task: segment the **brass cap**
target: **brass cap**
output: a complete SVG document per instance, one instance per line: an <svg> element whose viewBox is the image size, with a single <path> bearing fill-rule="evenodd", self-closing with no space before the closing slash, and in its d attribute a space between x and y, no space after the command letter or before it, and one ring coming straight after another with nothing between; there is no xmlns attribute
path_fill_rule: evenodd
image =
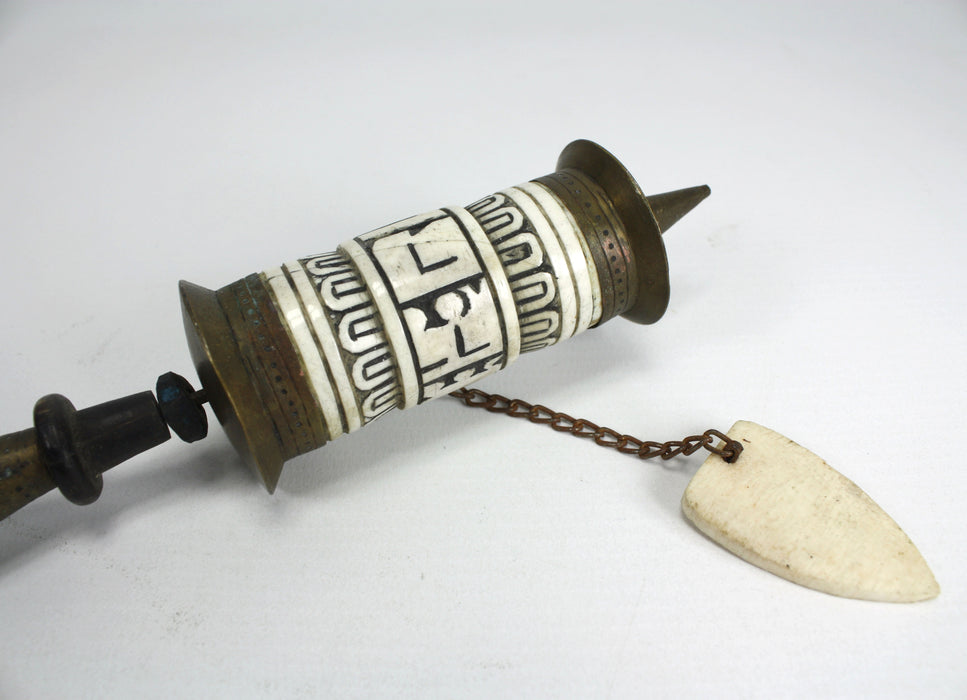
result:
<svg viewBox="0 0 967 700"><path fill-rule="evenodd" d="M631 174L611 153L596 143L586 140L576 140L565 147L558 160L557 170L577 170L594 180L605 192L623 224L633 252L637 279L636 297L622 317L637 323L650 324L659 320L667 308L670 296L668 264L662 234L710 193L708 186L695 187L646 198Z"/></svg>

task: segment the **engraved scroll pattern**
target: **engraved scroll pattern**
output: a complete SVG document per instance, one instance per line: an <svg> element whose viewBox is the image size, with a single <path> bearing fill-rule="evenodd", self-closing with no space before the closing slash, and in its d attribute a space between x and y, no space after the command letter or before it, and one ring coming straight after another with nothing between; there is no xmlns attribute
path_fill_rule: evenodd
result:
<svg viewBox="0 0 967 700"><path fill-rule="evenodd" d="M413 373L403 372L403 393L414 397L414 403L421 403L477 380L506 364L507 321L482 258L471 234L457 215L443 209L411 218L360 236L344 246L355 262L363 262L362 272L371 288L381 287L387 293L383 304L391 304L382 315L386 323L385 330L399 365L409 362ZM376 274L366 275L367 268Z"/></svg>
<svg viewBox="0 0 967 700"><path fill-rule="evenodd" d="M395 364L370 295L355 269L344 255L336 252L298 260L317 293L336 339L343 362L354 389L364 425L398 405L400 398L400 391Z"/></svg>
<svg viewBox="0 0 967 700"><path fill-rule="evenodd" d="M567 270L561 271L555 269L550 260L545 246L534 225L511 199L502 193L495 193L467 207L483 228L498 254L511 285L511 289L516 306L521 330L521 352L528 352L552 345L561 339L563 313L558 285L558 274L569 274Z"/></svg>

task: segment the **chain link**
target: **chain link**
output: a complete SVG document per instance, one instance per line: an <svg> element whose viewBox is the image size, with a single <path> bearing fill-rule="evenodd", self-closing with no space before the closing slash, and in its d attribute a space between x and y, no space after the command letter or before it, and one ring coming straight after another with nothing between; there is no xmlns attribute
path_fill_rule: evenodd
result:
<svg viewBox="0 0 967 700"><path fill-rule="evenodd" d="M703 448L713 454L721 456L726 463L733 463L738 459L743 449L741 443L714 429L710 429L699 435L690 436L678 441L658 442L642 440L596 424L586 419L577 419L539 404L535 405L519 399L510 399L498 394L490 394L478 389L463 388L449 394L462 401L468 406L527 420L533 423L547 425L557 431L569 433L580 438L592 439L598 445L614 449L625 454L632 454L642 459L658 457L667 460L679 455L690 455ZM714 444L717 439L725 443L720 447Z"/></svg>

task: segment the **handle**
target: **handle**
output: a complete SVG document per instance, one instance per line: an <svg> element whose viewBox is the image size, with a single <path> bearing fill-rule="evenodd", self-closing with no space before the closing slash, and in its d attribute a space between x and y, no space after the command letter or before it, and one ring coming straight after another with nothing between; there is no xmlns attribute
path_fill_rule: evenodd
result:
<svg viewBox="0 0 967 700"><path fill-rule="evenodd" d="M160 401L148 390L78 411L66 397L56 394L44 396L34 406L34 428L0 436L0 520L56 487L70 502L86 506L98 499L103 488L102 473L139 454L168 440L172 429L187 443L207 436L207 419L203 405L205 398L202 392L195 392L185 378L170 372L159 377L156 388Z"/></svg>
<svg viewBox="0 0 967 700"><path fill-rule="evenodd" d="M0 436L0 519L5 518L25 505L56 487L45 468L38 452L35 428L25 430Z"/></svg>

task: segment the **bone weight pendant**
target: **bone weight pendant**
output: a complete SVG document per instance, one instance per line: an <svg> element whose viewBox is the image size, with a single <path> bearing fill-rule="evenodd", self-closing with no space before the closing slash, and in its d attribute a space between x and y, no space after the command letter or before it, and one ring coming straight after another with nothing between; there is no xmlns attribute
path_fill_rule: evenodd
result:
<svg viewBox="0 0 967 700"><path fill-rule="evenodd" d="M732 465L712 454L688 484L682 500L683 511L696 527L720 545L749 562L796 583L838 596L889 602L917 602L938 596L940 589L927 563L909 537L865 492L815 454L778 433L748 421L739 421L729 430L728 437L743 444L742 458Z"/></svg>
<svg viewBox="0 0 967 700"><path fill-rule="evenodd" d="M169 373L158 379L157 400L149 391L78 412L62 395L45 396L35 407L35 428L0 437L0 518L56 486L73 503L91 503L101 493L101 472L169 438L169 428L189 442L208 434L203 404L208 400L235 447L272 492L285 461L362 427L394 408L409 408L461 388L516 361L521 355L544 348L619 316L644 324L659 320L669 299L668 270L661 234L709 194L704 186L646 198L625 168L604 149L588 141L574 141L562 151L555 173L491 194L465 207L442 207L347 240L333 252L296 259L214 290L183 282L181 292L187 338L203 388L196 392L185 379Z"/></svg>

